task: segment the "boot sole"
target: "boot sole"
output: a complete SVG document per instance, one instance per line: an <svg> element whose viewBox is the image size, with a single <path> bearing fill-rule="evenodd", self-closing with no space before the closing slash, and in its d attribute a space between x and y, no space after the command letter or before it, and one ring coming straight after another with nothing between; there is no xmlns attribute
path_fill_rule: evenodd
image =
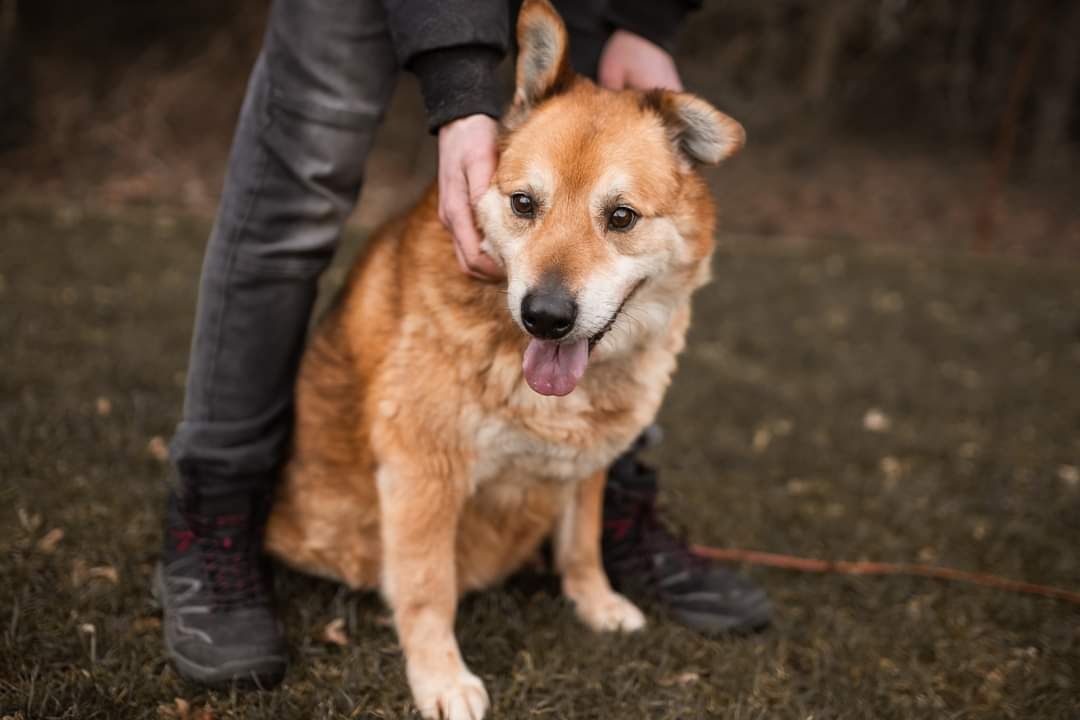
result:
<svg viewBox="0 0 1080 720"><path fill-rule="evenodd" d="M723 615L706 612L699 612L671 607L667 610L671 618L687 627L704 635L712 637L731 635L747 635L764 630L771 622L772 610L770 602L766 601L738 615Z"/></svg>

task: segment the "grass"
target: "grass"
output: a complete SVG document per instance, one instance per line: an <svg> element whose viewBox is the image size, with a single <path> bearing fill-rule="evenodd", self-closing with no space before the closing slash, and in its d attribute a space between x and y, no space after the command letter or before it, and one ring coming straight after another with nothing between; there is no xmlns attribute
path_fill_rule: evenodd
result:
<svg viewBox="0 0 1080 720"><path fill-rule="evenodd" d="M1080 265L927 253L887 252L843 241L789 242L747 237L720 248L715 281L701 296L691 341L661 417L668 439L651 457L662 469L667 510L700 542L844 559L921 560L1077 589L1080 574ZM294 660L284 686L270 693L208 692L179 680L163 656L148 580L157 552L165 470L160 453L177 419L205 224L149 211L118 217L86 217L71 211L15 210L0 217L0 580L0 716L19 718L411 718L400 651L379 600L283 571L278 582ZM746 568L771 593L778 611L774 628L754 637L706 641L654 614L648 631L633 637L595 637L581 628L547 583L520 582L468 598L459 612L458 631L466 658L492 691L495 718L1080 718L1080 609L1056 601L918 579L801 575L777 570ZM349 644L341 648L320 639L326 623L344 617Z"/></svg>

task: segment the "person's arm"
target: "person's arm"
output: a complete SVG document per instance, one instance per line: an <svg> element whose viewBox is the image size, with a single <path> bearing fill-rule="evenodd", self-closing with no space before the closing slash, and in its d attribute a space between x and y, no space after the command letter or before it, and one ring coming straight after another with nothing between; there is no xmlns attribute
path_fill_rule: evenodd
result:
<svg viewBox="0 0 1080 720"><path fill-rule="evenodd" d="M606 19L617 31L621 30L641 37L671 53L680 27L686 16L692 11L701 7L703 0L609 0Z"/></svg>
<svg viewBox="0 0 1080 720"><path fill-rule="evenodd" d="M496 69L509 48L509 20L506 0L384 0L390 32L400 65L418 77L428 115L428 125L431 132L456 119L476 114L497 118L502 111Z"/></svg>
<svg viewBox="0 0 1080 720"><path fill-rule="evenodd" d="M503 108L495 71L510 44L507 0L384 0L390 31L401 66L417 75L424 99L430 131L438 134L439 159L438 163L439 217L452 234L457 258L462 271L479 278L496 278L504 274L501 268L480 250L481 240L473 219L472 205L490 184L497 160L497 121Z"/></svg>

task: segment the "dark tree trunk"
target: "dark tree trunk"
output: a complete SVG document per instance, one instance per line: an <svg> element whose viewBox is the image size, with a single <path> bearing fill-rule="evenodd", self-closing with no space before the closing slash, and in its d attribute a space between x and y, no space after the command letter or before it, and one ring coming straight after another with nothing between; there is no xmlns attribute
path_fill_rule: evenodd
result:
<svg viewBox="0 0 1080 720"><path fill-rule="evenodd" d="M1070 122L1080 79L1080 3L1069 1L1059 17L1055 17L1053 44L1046 54L1046 81L1041 92L1037 113L1034 137L1033 160L1037 168L1048 170L1064 167L1069 161L1069 134Z"/></svg>
<svg viewBox="0 0 1080 720"><path fill-rule="evenodd" d="M21 38L17 0L0 0L0 151L16 146L27 140L30 134L32 113L32 99L28 58Z"/></svg>
<svg viewBox="0 0 1080 720"><path fill-rule="evenodd" d="M804 97L812 103L818 104L826 100L833 84L838 59L851 24L859 7L857 0L825 0L818 5L804 85Z"/></svg>

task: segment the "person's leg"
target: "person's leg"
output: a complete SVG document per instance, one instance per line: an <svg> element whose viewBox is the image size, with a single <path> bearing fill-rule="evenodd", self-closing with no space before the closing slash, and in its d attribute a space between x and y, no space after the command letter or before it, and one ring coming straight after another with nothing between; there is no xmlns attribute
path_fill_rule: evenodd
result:
<svg viewBox="0 0 1080 720"><path fill-rule="evenodd" d="M208 683L252 677L261 682L279 679L286 665L282 632L271 610L267 577L260 557L262 525L270 493L289 443L294 380L316 294L318 277L331 259L345 221L358 198L365 160L396 81L397 63L379 0L274 0L262 51L251 76L233 142L222 201L204 258L183 415L171 448L178 483L168 502L163 559L156 586L164 606L166 646L183 675Z"/></svg>
<svg viewBox="0 0 1080 720"><path fill-rule="evenodd" d="M772 610L766 593L747 578L714 561L694 554L683 539L670 531L657 513L658 473L638 459L638 451L659 440L659 429L653 425L609 468L604 492L602 546L604 568L613 587L639 603L653 603L662 606L676 621L707 634L756 630L768 624ZM565 18L570 36L571 62L576 71L595 80L603 47L613 29L604 17L608 0L585 0L574 2L556 0L556 5Z"/></svg>
<svg viewBox="0 0 1080 720"><path fill-rule="evenodd" d="M315 296L318 276L330 261L343 225L358 196L366 156L394 86L398 68L378 0L274 0L263 50L253 72L234 140L222 202L204 260L183 416L172 445L173 459L183 479L205 491L244 484L246 477L260 482L280 465L289 438L293 383Z"/></svg>

